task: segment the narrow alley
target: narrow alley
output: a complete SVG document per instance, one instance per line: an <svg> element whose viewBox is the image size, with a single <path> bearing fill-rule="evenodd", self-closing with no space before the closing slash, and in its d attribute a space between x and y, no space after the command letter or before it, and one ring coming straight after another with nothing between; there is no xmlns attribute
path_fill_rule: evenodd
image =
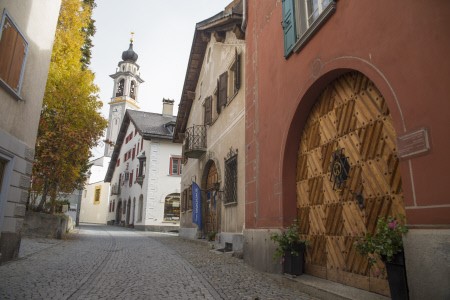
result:
<svg viewBox="0 0 450 300"><path fill-rule="evenodd" d="M40 239L24 239L19 259L0 266L0 299L7 299L315 299L298 290L290 279L277 275L262 273L245 264L242 260L227 254L219 254L209 249L207 244L185 240L173 235L137 231L113 226L91 225L81 225L79 230L63 241Z"/></svg>

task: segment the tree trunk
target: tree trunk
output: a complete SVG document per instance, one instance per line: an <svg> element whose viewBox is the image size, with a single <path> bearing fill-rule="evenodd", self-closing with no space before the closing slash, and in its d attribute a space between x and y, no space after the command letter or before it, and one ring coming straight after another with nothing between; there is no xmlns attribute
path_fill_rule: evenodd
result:
<svg viewBox="0 0 450 300"><path fill-rule="evenodd" d="M35 209L39 212L41 212L43 209L44 204L45 204L48 192L48 183L47 179L45 179L44 183L43 194L42 192L42 197L37 208Z"/></svg>

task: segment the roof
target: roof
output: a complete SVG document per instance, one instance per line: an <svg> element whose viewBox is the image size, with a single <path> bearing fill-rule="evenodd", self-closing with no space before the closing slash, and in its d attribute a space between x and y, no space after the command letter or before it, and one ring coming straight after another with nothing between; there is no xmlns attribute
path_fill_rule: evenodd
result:
<svg viewBox="0 0 450 300"><path fill-rule="evenodd" d="M175 129L173 138L175 142L182 142L181 134L185 132L186 126L189 116L196 89L210 35L215 32L224 32L234 30L240 30L240 26L242 22L242 0L234 0L221 12L196 24L188 65L179 106Z"/></svg>
<svg viewBox="0 0 450 300"><path fill-rule="evenodd" d="M140 134L146 140L154 139L155 138L159 139L172 140L173 136L173 131L170 130L168 125L174 125L176 118L175 116L164 115L155 113L131 110L132 109L127 109L124 116L114 148L105 178L105 182L111 182L117 160L120 154L121 147L123 143L131 121L132 122Z"/></svg>

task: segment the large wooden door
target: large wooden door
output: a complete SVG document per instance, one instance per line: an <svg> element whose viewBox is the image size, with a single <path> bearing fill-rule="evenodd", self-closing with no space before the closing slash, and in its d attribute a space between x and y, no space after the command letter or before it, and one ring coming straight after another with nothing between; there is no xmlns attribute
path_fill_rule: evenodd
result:
<svg viewBox="0 0 450 300"><path fill-rule="evenodd" d="M310 241L306 259L306 272L313 275L382 294L389 295L389 288L383 271L384 265L380 262L369 270L367 259L357 253L354 244L357 238L368 232L374 232L376 223L378 217L404 215L404 208L400 173L396 151L396 136L388 108L382 95L370 80L363 75L355 72L344 75L330 84L319 97L309 116L301 137L297 163L297 203L300 234ZM331 167L334 156L342 158L349 174L339 178L333 175L332 171L339 173L339 169ZM357 200L363 198L362 207Z"/></svg>
<svg viewBox="0 0 450 300"><path fill-rule="evenodd" d="M204 200L204 230L205 234L207 235L211 233L218 233L220 230L220 207L219 198L216 191L218 183L218 172L215 163L212 161L208 171L206 182L206 190L203 198Z"/></svg>

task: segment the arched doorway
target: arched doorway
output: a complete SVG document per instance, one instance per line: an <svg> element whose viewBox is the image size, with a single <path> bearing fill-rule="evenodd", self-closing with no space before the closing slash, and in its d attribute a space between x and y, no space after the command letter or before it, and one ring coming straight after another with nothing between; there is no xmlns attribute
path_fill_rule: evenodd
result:
<svg viewBox="0 0 450 300"><path fill-rule="evenodd" d="M118 201L116 212L116 224L120 224L121 220L122 212L122 202L120 198Z"/></svg>
<svg viewBox="0 0 450 300"><path fill-rule="evenodd" d="M310 243L306 257L306 273L383 294L390 294L385 273L376 271L384 269L384 264L380 262L370 270L366 258L358 254L354 245L357 238L368 232L374 232L378 217L405 215L403 200L402 185L396 148L396 135L387 105L382 95L370 80L361 73L354 72L343 75L329 84L318 98L309 115L301 135L297 161L297 203L300 232Z"/></svg>
<svg viewBox="0 0 450 300"><path fill-rule="evenodd" d="M126 217L126 225L129 225L130 224L130 220L131 204L131 198L129 198L127 202Z"/></svg>
<svg viewBox="0 0 450 300"><path fill-rule="evenodd" d="M144 210L143 212L144 205L143 201L143 197L142 193L139 197L138 208L138 213L137 220L138 222L142 222L143 220L143 216Z"/></svg>
<svg viewBox="0 0 450 300"><path fill-rule="evenodd" d="M135 221L136 217L136 199L134 196L133 200L133 204L132 208L133 206L132 213L132 219L131 224L134 226Z"/></svg>
<svg viewBox="0 0 450 300"><path fill-rule="evenodd" d="M207 170L203 178L202 187L203 190L202 197L203 227L203 232L206 238L211 238L220 231L220 200L218 196L217 192L219 185L219 175L218 170L214 161L210 160L207 164L205 169Z"/></svg>

